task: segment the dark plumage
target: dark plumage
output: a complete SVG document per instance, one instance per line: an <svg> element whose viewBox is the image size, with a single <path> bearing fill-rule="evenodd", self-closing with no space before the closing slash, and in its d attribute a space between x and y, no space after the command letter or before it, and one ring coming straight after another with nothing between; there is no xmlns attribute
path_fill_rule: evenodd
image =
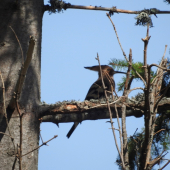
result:
<svg viewBox="0 0 170 170"><path fill-rule="evenodd" d="M102 80L100 72L100 67L98 66L94 66L90 67L86 67L84 68L89 69L94 71L98 71L98 76L99 76L96 82L93 83L88 92L86 96L85 100L96 99L106 98L105 97L105 96L102 84ZM101 65L102 72L103 78L104 83L107 91L108 91L107 94L109 96L111 95L112 91L115 91L115 83L113 77L113 76L115 73L115 71L109 66L105 65Z"/></svg>
<svg viewBox="0 0 170 170"><path fill-rule="evenodd" d="M105 96L102 84L102 80L100 72L100 67L98 66L94 66L90 67L85 67L85 68L93 71L97 71L99 76L96 82L93 83L90 88L86 96L85 100L96 99L106 98L105 97ZM103 78L104 83L107 91L107 95L110 96L115 90L115 82L113 76L113 75L117 73L121 73L125 74L127 73L117 71L113 71L115 70L111 67L106 65L101 65L102 72ZM67 135L68 139L79 124L79 122L75 122L70 130Z"/></svg>

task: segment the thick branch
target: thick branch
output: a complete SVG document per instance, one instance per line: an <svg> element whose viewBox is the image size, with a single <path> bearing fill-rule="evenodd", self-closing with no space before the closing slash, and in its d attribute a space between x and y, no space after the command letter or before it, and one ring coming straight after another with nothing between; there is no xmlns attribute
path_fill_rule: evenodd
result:
<svg viewBox="0 0 170 170"><path fill-rule="evenodd" d="M40 115L39 116L43 123L44 122L62 123L69 122L76 122L76 121L80 122L86 120L108 119L110 118L109 112L108 112L106 103L102 102L104 104L100 105L99 101L95 100L92 102L88 101L80 102L63 102L58 104L52 105L43 105L39 106L36 110L39 111ZM144 105L144 101L139 102L135 101L137 102L128 101L127 104L126 113L126 117L132 116L139 117L143 116ZM164 98L159 102L158 107L158 113L162 113L162 112L170 109L170 98ZM116 118L116 114L114 104L111 104L110 107L111 107L112 115L113 118ZM118 102L120 103L117 103L117 108L119 115L120 118L121 116L121 112L122 102ZM95 108L93 107L96 106ZM29 111L28 109L27 112Z"/></svg>

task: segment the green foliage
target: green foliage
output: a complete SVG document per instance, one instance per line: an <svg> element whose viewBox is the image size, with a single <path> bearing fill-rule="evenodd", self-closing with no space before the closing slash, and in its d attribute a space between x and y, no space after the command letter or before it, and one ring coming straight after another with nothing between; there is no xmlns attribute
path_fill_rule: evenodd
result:
<svg viewBox="0 0 170 170"><path fill-rule="evenodd" d="M129 162L130 170L134 170L138 168L135 167L137 167L137 163L139 163L138 160L139 160L142 144L142 143L144 140L144 133L142 132L138 133L135 133L132 137L131 135L129 139L128 137L128 146ZM116 162L118 163L119 167L120 170L121 168L120 164L121 162L120 157L118 155ZM142 131L144 131L143 129Z"/></svg>
<svg viewBox="0 0 170 170"><path fill-rule="evenodd" d="M156 121L155 132L154 138L153 141L152 152L153 150L152 155L157 156L164 150L169 150L170 148L170 136L169 138L170 130L170 111L166 111L168 112L161 113L158 117Z"/></svg>
<svg viewBox="0 0 170 170"><path fill-rule="evenodd" d="M127 70L128 64L126 60L123 60L114 58L109 61L109 66L110 64L113 68L114 69L118 70L119 71L123 70Z"/></svg>
<svg viewBox="0 0 170 170"><path fill-rule="evenodd" d="M163 150L169 150L170 148L170 140L169 136L170 132L170 123L169 125L170 117L170 110L169 113L163 113L159 115L156 122L155 133L153 140L151 153L152 159L156 158L158 156L162 153ZM129 162L130 170L135 170L137 166L139 159L144 139L144 127L141 132L135 134L129 138L128 139L128 146ZM120 165L121 161L120 162L120 158L118 155L116 162ZM165 129L166 130L158 131L161 129ZM118 168L121 169L121 166ZM156 133L157 132L159 133Z"/></svg>
<svg viewBox="0 0 170 170"><path fill-rule="evenodd" d="M109 65L110 65L114 68L112 69L115 69L119 71L127 71L128 65L129 65L127 61L126 60L116 59L114 58L110 60ZM142 62L138 62L134 63L132 60L132 66L144 79L144 71L143 64ZM117 87L118 91L122 91L124 88L125 83L126 79L125 76L124 78L123 76L121 81L117 83ZM138 81L141 80L134 70L132 69L131 68L130 79L133 75L134 79L134 80ZM154 72L154 71L151 70L151 82L156 75Z"/></svg>
<svg viewBox="0 0 170 170"><path fill-rule="evenodd" d="M117 87L118 91L122 91L124 89L126 78L127 77L123 76L121 82L120 80L117 84Z"/></svg>
<svg viewBox="0 0 170 170"><path fill-rule="evenodd" d="M128 139L128 145L129 161L130 169L133 170L137 169L135 168L138 162L140 155L142 144L142 143L144 140L144 133L143 132L135 134Z"/></svg>

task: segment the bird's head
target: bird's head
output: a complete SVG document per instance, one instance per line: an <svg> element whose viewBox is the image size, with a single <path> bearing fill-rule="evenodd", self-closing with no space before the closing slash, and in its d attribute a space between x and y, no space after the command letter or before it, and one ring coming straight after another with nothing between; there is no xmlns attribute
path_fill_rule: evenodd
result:
<svg viewBox="0 0 170 170"><path fill-rule="evenodd" d="M117 71L116 71L111 67L107 65L101 65L102 73L104 73L105 75L105 73L109 74L109 75L111 78L114 74L119 73L126 74L128 73ZM85 68L93 71L97 71L99 75L99 78L101 76L100 73L100 68L98 64L97 66L87 67L83 67Z"/></svg>

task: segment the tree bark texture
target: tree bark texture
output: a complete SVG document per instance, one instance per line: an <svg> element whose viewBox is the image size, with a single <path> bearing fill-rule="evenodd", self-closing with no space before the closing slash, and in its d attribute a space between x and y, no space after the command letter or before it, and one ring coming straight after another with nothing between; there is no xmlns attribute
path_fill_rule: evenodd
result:
<svg viewBox="0 0 170 170"><path fill-rule="evenodd" d="M17 110L10 107L10 103L16 91L16 85L20 75L21 66L23 61L20 47L17 40L16 35L17 35L23 51L24 61L26 56L29 44L30 35L36 37L36 44L35 46L32 60L27 72L25 80L21 93L19 101L19 107L22 114L23 114L22 119L22 154L26 153L38 146L39 142L39 127L38 114L34 108L40 103L40 83L41 49L42 20L43 12L43 0L15 0L6 0L4 1L0 1L0 63L0 69L5 85L5 89L6 105L9 125L9 129L12 137L14 138L13 143L10 137L1 133L0 136L0 169L6 170L10 169L19 169L19 165L18 160L16 157L17 153L19 153L20 133L20 120L19 115ZM38 152L37 150L23 157L22 158L22 169L32 170L36 170L38 166ZM2 85L2 81L0 79L0 132L2 132L9 135L9 133L3 111ZM14 31L13 33L12 28Z"/></svg>

